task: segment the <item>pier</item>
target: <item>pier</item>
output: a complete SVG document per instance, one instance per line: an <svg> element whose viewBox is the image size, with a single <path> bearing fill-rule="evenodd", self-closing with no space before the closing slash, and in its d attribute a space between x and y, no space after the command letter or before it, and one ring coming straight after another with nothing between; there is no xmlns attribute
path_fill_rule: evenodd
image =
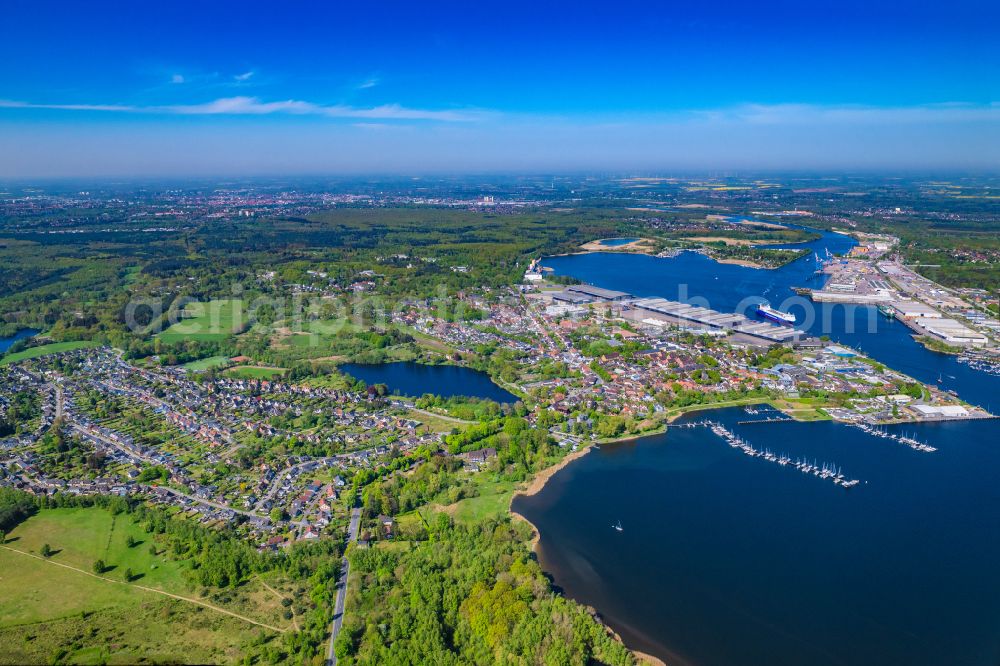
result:
<svg viewBox="0 0 1000 666"><path fill-rule="evenodd" d="M738 421L736 425L764 424L768 423L791 422L795 420L790 417L767 417L762 419L755 419Z"/></svg>
<svg viewBox="0 0 1000 666"><path fill-rule="evenodd" d="M937 449L912 437L891 433L886 430L862 423L856 423L851 425L873 436L891 440L905 445L915 450L928 453L937 451Z"/></svg>
<svg viewBox="0 0 1000 666"><path fill-rule="evenodd" d="M748 456L762 459L783 466L790 466L805 474L809 474L824 480L828 480L841 487L847 489L860 484L860 480L846 478L839 467L831 463L810 462L798 458L794 460L786 455L773 453L769 450L759 450L727 429L722 424L709 421L708 425L713 433L725 440L731 447L739 449Z"/></svg>

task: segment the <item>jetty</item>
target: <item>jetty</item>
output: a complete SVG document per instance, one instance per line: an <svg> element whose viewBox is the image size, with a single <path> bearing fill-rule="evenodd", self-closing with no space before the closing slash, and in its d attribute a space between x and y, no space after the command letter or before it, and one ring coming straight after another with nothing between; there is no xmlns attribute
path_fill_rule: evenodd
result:
<svg viewBox="0 0 1000 666"><path fill-rule="evenodd" d="M938 451L935 447L920 441L912 437L900 434L889 432L888 430L863 423L852 423L851 425L870 435L877 437L891 440L905 445L915 450L928 453Z"/></svg>
<svg viewBox="0 0 1000 666"><path fill-rule="evenodd" d="M805 474L811 475L824 480L828 480L841 487L847 489L860 484L860 480L846 478L839 466L831 463L810 462L799 458L793 459L789 456L772 452L768 449L762 450L756 448L729 430L720 423L708 421L708 426L712 432L724 440L732 447L738 449L748 456L765 460L784 467L791 467Z"/></svg>

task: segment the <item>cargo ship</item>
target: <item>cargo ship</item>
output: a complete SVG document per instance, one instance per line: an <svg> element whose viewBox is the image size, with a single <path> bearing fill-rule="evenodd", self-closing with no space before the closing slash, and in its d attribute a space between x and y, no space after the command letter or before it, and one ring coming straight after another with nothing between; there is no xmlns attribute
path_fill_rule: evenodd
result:
<svg viewBox="0 0 1000 666"><path fill-rule="evenodd" d="M764 303L762 303L757 306L757 314L767 319L780 324L791 325L795 324L795 319L794 315L777 310Z"/></svg>
<svg viewBox="0 0 1000 666"><path fill-rule="evenodd" d="M881 304L877 306L878 311L884 316L890 319L895 319L895 311L891 308L887 306Z"/></svg>

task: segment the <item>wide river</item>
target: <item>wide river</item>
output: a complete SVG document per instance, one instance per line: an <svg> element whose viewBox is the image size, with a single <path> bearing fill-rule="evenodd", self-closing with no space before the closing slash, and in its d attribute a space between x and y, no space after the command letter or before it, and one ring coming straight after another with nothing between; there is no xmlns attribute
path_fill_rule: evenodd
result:
<svg viewBox="0 0 1000 666"><path fill-rule="evenodd" d="M557 473L538 495L516 498L514 508L540 529L539 559L566 594L596 608L630 646L659 656L672 665L990 665L1000 664L1000 445L1000 420L901 427L939 449L925 454L834 422L739 425L736 421L760 418L732 408L688 416L719 420L758 448L837 465L863 484L850 490L741 453L704 428L671 429L668 433L595 450ZM953 389L966 400L991 407L1000 402L1000 381L916 344L904 325L878 317L871 308L837 308L814 321L806 320L808 306L791 291L792 286L819 286L813 254L775 271L720 264L692 252L670 259L612 253L550 257L544 265L602 287L673 299L701 297L714 309L752 313L749 302L766 299L776 306L793 311L813 334L825 333L917 378ZM842 253L854 243L848 237L828 233L806 248Z"/></svg>

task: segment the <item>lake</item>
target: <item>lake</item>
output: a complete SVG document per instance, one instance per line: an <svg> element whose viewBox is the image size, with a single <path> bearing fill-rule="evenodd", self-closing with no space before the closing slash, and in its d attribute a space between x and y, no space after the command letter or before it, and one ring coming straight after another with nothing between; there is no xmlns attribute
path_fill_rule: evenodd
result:
<svg viewBox="0 0 1000 666"><path fill-rule="evenodd" d="M0 353L6 352L14 343L22 339L29 338L41 332L38 330L28 328L30 329L22 329L18 331L13 335L8 337L0 337Z"/></svg>
<svg viewBox="0 0 1000 666"><path fill-rule="evenodd" d="M704 412L688 419L718 419L758 448L835 463L863 484L850 490L738 452L705 428L678 429L625 444L603 446L558 472L537 496L517 498L512 506L540 529L539 560L567 595L594 606L630 646L659 656L672 665L966 664L996 666L1000 661L1000 492L994 473L1000 466L1000 420L904 426L940 450L925 454L833 422L736 425L736 421L755 418L738 409ZM699 254L685 253L669 259L629 254L597 253L547 258L543 265L601 287L680 300L699 297L716 310L750 313L750 301L764 299L797 315L805 329L860 349L881 362L930 383L938 381L971 402L997 409L1000 380L918 345L903 324L879 317L874 308L836 306L810 322L807 304L792 293L791 286L820 287L813 254L771 271L717 263ZM842 254L854 244L850 237L824 233L820 240L795 246ZM620 519L625 531L610 529Z"/></svg>
<svg viewBox="0 0 1000 666"><path fill-rule="evenodd" d="M406 361L378 364L367 364L349 363L339 366L339 370L365 382L370 385L379 384L387 385L390 391L406 396L419 397L426 393L436 394L445 398L461 396L493 400L499 403L515 403L519 398L494 383L486 373L465 367L450 365L429 365Z"/></svg>
<svg viewBox="0 0 1000 666"><path fill-rule="evenodd" d="M608 247L617 247L629 244L639 240L638 238L613 238L611 239L603 239L599 241L599 244Z"/></svg>

